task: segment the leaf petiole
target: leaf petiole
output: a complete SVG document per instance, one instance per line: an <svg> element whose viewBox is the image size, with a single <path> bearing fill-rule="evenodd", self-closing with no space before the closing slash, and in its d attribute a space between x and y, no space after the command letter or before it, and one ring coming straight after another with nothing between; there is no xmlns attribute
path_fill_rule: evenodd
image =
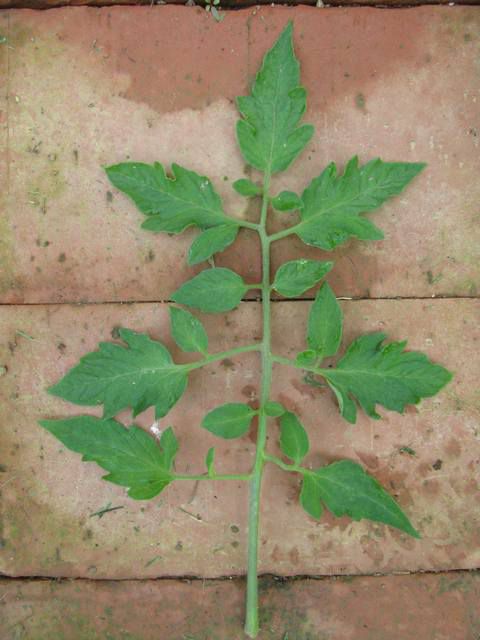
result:
<svg viewBox="0 0 480 640"><path fill-rule="evenodd" d="M264 453L263 457L265 461L273 463L278 466L283 470L289 472L293 472L300 473L303 475L307 475L311 472L304 467L294 464L289 464L285 463L277 457L269 454Z"/></svg>
<svg viewBox="0 0 480 640"><path fill-rule="evenodd" d="M195 475L185 474L173 474L173 480L189 480L193 481L206 480L226 480L247 481L251 480L253 474L216 474L212 475L204 474Z"/></svg>
<svg viewBox="0 0 480 640"><path fill-rule="evenodd" d="M262 343L255 343L255 344L239 347L222 352L215 353L195 362L182 365L178 365L186 371L191 371L202 367L214 362L219 361L244 353L257 351L261 351L262 347Z"/></svg>

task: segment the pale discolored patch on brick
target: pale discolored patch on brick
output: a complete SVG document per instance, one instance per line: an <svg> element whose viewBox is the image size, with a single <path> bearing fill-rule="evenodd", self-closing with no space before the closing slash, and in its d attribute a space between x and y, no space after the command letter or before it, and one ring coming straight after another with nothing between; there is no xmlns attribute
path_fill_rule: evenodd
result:
<svg viewBox="0 0 480 640"><path fill-rule="evenodd" d="M259 207L246 203L230 188L233 181L249 172L235 144L235 96L244 94L266 49L289 18L295 22L295 42L309 96L307 119L316 125L316 137L289 172L274 179L274 189L300 189L332 159L341 167L356 152L363 162L379 155L388 160L426 161L429 167L404 193L373 215L387 238L374 244L350 243L333 253L337 266L329 278L338 295L372 297L476 296L479 278L478 223L480 137L478 67L480 16L474 8L423 7L409 10L282 8L265 8L231 12L218 24L200 8L148 7L79 8L40 12L9 11L9 91L10 171L1 249L6 267L0 273L0 299L6 302L50 302L164 300L195 270L186 268L184 257L195 232L190 230L177 239L140 230L141 216L130 202L110 186L101 166L125 160L177 162L211 177L231 214L255 219ZM258 242L251 232L242 232L240 241L217 259L217 264L233 266L249 281L259 280ZM273 267L300 255L320 257L321 253L291 239L274 246ZM276 229L289 217L278 215L271 226Z"/></svg>

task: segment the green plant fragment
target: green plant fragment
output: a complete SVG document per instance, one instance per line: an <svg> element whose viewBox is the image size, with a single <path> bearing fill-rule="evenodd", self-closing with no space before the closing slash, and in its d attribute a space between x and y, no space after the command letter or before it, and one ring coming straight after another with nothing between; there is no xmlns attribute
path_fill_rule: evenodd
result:
<svg viewBox="0 0 480 640"><path fill-rule="evenodd" d="M352 237L364 240L383 240L383 233L369 220L359 215L379 208L389 198L399 194L408 184L426 165L422 163L391 163L376 159L360 167L356 155L347 164L343 175L337 176L336 164L332 163L324 170L320 176L314 179L302 194L303 207L301 211L301 221L291 229L307 244L326 250L332 250Z"/></svg>
<svg viewBox="0 0 480 640"><path fill-rule="evenodd" d="M81 416L60 420L42 420L39 424L62 442L70 450L82 454L82 460L95 462L109 473L103 478L108 481L128 488L128 496L138 500L149 499L159 494L173 479L171 468L178 448L178 444L171 428L164 432L159 444L142 429L134 425L127 429L113 419L104 420L90 416Z"/></svg>
<svg viewBox="0 0 480 640"><path fill-rule="evenodd" d="M287 411L280 418L280 446L282 453L291 459L298 465L307 454L309 450L309 441L308 436L302 424L298 418L294 413Z"/></svg>
<svg viewBox="0 0 480 640"><path fill-rule="evenodd" d="M277 271L275 277L272 287L279 293L286 297L295 297L299 296L319 282L333 267L333 262L326 262L315 260L300 259L287 262L281 265Z"/></svg>
<svg viewBox="0 0 480 640"><path fill-rule="evenodd" d="M279 417L285 413L285 409L281 403L273 401L268 401L264 406L264 410L265 414L271 417Z"/></svg>
<svg viewBox="0 0 480 640"><path fill-rule="evenodd" d="M208 477L212 478L215 474L214 466L215 454L215 450L213 447L208 450L205 461L207 472Z"/></svg>
<svg viewBox="0 0 480 640"><path fill-rule="evenodd" d="M237 105L243 119L237 122L237 136L240 148L245 159L253 167L271 174L285 170L311 139L314 130L312 125L298 126L306 107L306 90L300 86L299 64L294 55L292 39L292 23L289 23L269 52L265 55L261 69L256 76L250 96L238 97Z"/></svg>
<svg viewBox="0 0 480 640"><path fill-rule="evenodd" d="M326 281L318 291L309 313L307 329L307 341L308 347L316 352L318 358L323 358L332 356L337 353L342 337L343 315L334 293Z"/></svg>
<svg viewBox="0 0 480 640"><path fill-rule="evenodd" d="M244 435L248 432L253 417L257 413L249 406L242 403L227 403L216 408L207 414L202 421L202 427L211 433L219 437L226 439L232 439L240 437Z"/></svg>
<svg viewBox="0 0 480 640"><path fill-rule="evenodd" d="M207 260L215 254L223 251L234 242L238 233L239 227L234 224L223 224L206 230L196 237L191 246L189 251L187 260L189 265L195 265L203 261Z"/></svg>
<svg viewBox="0 0 480 640"><path fill-rule="evenodd" d="M205 354L208 349L208 337L202 323L188 311L180 308L171 306L169 310L170 311L171 333L177 345L185 352L198 352Z"/></svg>
<svg viewBox="0 0 480 640"><path fill-rule="evenodd" d="M308 349L298 353L296 356L295 361L299 366L304 366L306 367L314 365L319 359L319 355L316 351L312 349Z"/></svg>
<svg viewBox="0 0 480 640"><path fill-rule="evenodd" d="M103 418L111 418L122 410L131 407L134 417L151 406L155 407L156 418L164 417L185 391L187 383L187 375L183 366L175 364L165 346L159 342L151 340L147 335L120 328L119 335L128 346L105 342L99 344L99 350L82 357L78 365L74 367L56 384L49 388L49 393L82 406L104 405Z"/></svg>
<svg viewBox="0 0 480 640"><path fill-rule="evenodd" d="M395 500L389 495L376 479L366 473L360 465L350 460L342 460L320 468L310 475L310 481L317 483L317 489L323 503L331 513L337 517L347 515L354 520L367 519L389 525L403 531L413 537L420 538L420 536Z"/></svg>
<svg viewBox="0 0 480 640"><path fill-rule="evenodd" d="M358 402L367 415L376 419L380 418L375 409L377 403L391 410L402 414L407 404L417 404L421 399L433 396L452 379L452 374L442 366L432 363L425 354L413 351L404 351L406 341L382 344L386 337L384 333L376 332L358 338L350 346L335 368L321 370L321 375L325 377L337 397L341 413L346 420L352 423L356 422L356 407L354 399Z"/></svg>
<svg viewBox="0 0 480 640"><path fill-rule="evenodd" d="M176 164L172 164L173 179L167 177L163 166L157 162L152 165L141 163L127 162L110 166L105 169L110 182L133 200L141 212L148 216L146 221L142 224L142 228L155 232L179 233L189 226L194 225L204 229L227 223L229 219L224 213L221 200L209 179Z"/></svg>
<svg viewBox="0 0 480 640"><path fill-rule="evenodd" d="M312 475L303 475L302 486L300 494L300 504L306 512L308 514L315 519L320 519L322 515L323 511L321 500L321 494L319 484Z"/></svg>
<svg viewBox="0 0 480 640"><path fill-rule="evenodd" d="M245 197L251 197L258 196L262 194L262 188L248 179L239 179L233 183L233 187L236 192Z"/></svg>
<svg viewBox="0 0 480 640"><path fill-rule="evenodd" d="M212 313L226 312L235 308L240 302L244 294L249 288L238 274L226 268L211 268L203 271L193 278L185 283L172 295L172 299L178 303L195 308L203 312Z"/></svg>
<svg viewBox="0 0 480 640"><path fill-rule="evenodd" d="M296 193L289 191L283 191L275 197L271 198L270 202L275 210L282 211L291 211L300 209L303 207L303 203L300 197Z"/></svg>

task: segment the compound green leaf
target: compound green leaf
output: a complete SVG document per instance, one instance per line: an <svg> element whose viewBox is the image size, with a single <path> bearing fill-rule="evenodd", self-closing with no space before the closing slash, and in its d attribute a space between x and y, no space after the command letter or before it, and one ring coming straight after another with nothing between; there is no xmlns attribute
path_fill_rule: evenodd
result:
<svg viewBox="0 0 480 640"><path fill-rule="evenodd" d="M237 136L241 151L247 162L257 169L269 173L274 173L285 170L306 145L313 135L313 127L309 125L298 126L306 107L306 90L300 86L299 64L294 55L292 40L292 24L289 23L272 48L265 56L261 70L257 74L250 96L237 98L237 105L243 119L237 122Z"/></svg>
<svg viewBox="0 0 480 640"><path fill-rule="evenodd" d="M219 313L232 310L239 304L244 294L249 288L238 274L226 268L211 268L203 271L193 278L182 285L171 297L175 302L198 309L203 312L212 313Z"/></svg>
<svg viewBox="0 0 480 640"><path fill-rule="evenodd" d="M188 311L177 307L170 307L170 313L171 329L172 335L176 343L183 351L190 352L199 352L205 354L208 349L208 337L202 323Z"/></svg>
<svg viewBox="0 0 480 640"><path fill-rule="evenodd" d="M287 411L280 416L280 447L282 452L297 464L306 456L309 450L309 441L308 436L303 426L298 418L294 413Z"/></svg>
<svg viewBox="0 0 480 640"><path fill-rule="evenodd" d="M215 254L223 251L235 241L239 228L236 224L223 224L206 230L196 237L191 246L189 251L187 260L189 265L195 265L203 261L207 260Z"/></svg>
<svg viewBox="0 0 480 640"><path fill-rule="evenodd" d="M271 203L274 209L280 211L291 211L300 209L303 207L303 203L300 197L296 193L288 191L283 191L275 197L271 198Z"/></svg>
<svg viewBox="0 0 480 640"><path fill-rule="evenodd" d="M312 475L303 475L302 486L300 497L300 503L304 510L311 516L316 519L320 519L322 515L323 511L321 500L321 495L318 482L316 480Z"/></svg>
<svg viewBox="0 0 480 640"><path fill-rule="evenodd" d="M81 406L91 406L104 404L103 418L110 418L129 406L133 409L133 414L137 415L151 406L155 407L156 418L165 416L182 395L187 385L187 375L183 367L174 363L170 354L163 344L152 340L146 335L126 329L119 329L119 335L129 348L117 344L104 342L99 344L99 350L88 354L80 359L79 364L74 367L56 384L48 389L50 393Z"/></svg>
<svg viewBox="0 0 480 640"><path fill-rule="evenodd" d="M155 232L179 233L191 225L196 225L202 229L225 224L228 220L224 213L221 200L209 179L176 164L172 164L173 179L167 177L163 166L157 162L152 165L143 163L127 162L110 166L105 169L110 182L132 199L142 213L148 216L147 220L143 223L142 228Z"/></svg>
<svg viewBox="0 0 480 640"><path fill-rule="evenodd" d="M430 397L434 395L451 380L452 374L442 366L431 363L424 353L404 351L407 342L394 342L384 345L385 334L377 332L359 337L353 342L335 368L321 370L321 375L325 377L336 394L343 417L353 424L356 420L356 408L354 398L371 418L380 418L374 407L379 404L390 410L402 413L408 404L416 404L423 398Z"/></svg>
<svg viewBox="0 0 480 640"><path fill-rule="evenodd" d="M305 243L330 251L353 236L363 240L378 240L383 238L383 233L370 221L359 214L375 210L389 198L399 194L417 174L425 168L425 163L388 163L376 158L359 168L358 158L354 157L348 162L343 175L338 176L335 163L330 164L319 177L315 178L302 194L303 207L301 211L301 222L291 228Z"/></svg>
<svg viewBox="0 0 480 640"><path fill-rule="evenodd" d="M299 259L287 262L280 266L276 273L273 285L272 286L277 292L286 297L295 297L300 295L318 283L333 267L333 262L324 262L316 260Z"/></svg>
<svg viewBox="0 0 480 640"><path fill-rule="evenodd" d="M233 183L233 187L236 192L243 196L248 197L252 197L257 196L262 194L262 188L248 179L239 179Z"/></svg>
<svg viewBox="0 0 480 640"><path fill-rule="evenodd" d="M242 403L228 403L218 407L207 414L202 421L202 427L217 436L226 439L231 439L240 437L244 435L248 432L252 419L256 413L250 406Z"/></svg>
<svg viewBox="0 0 480 640"><path fill-rule="evenodd" d="M347 515L354 520L366 519L383 523L401 530L413 537L419 538L419 535L394 499L389 495L376 479L367 474L359 464L349 460L342 460L316 470L314 473L309 472L309 499L316 500L315 491L330 512L337 517ZM312 487L315 482L316 488Z"/></svg>
<svg viewBox="0 0 480 640"><path fill-rule="evenodd" d="M141 428L133 426L127 429L113 419L104 420L90 416L82 416L61 420L43 420L39 423L70 450L82 454L83 461L93 461L110 473L103 479L128 488L128 495L135 499L150 499L160 493L173 479L171 469L178 447L176 439L171 428L164 432L159 444Z"/></svg>
<svg viewBox="0 0 480 640"><path fill-rule="evenodd" d="M319 358L323 358L335 355L338 350L342 337L343 315L340 307L332 290L326 281L316 294L316 298L311 307L308 320L307 335L307 341L308 347L316 352Z"/></svg>

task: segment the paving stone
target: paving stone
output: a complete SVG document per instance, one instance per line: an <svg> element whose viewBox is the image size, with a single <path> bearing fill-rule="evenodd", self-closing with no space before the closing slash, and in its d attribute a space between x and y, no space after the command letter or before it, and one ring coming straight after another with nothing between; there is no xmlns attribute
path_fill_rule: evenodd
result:
<svg viewBox="0 0 480 640"><path fill-rule="evenodd" d="M177 285L194 272L182 260L195 233L189 230L179 238L151 235L138 229L141 217L127 199L110 188L101 166L129 158L144 161L178 162L212 177L230 212L253 219L257 211L233 192L230 184L247 170L234 142L235 96L245 93L262 55L289 18L295 21L295 40L310 98L307 118L317 126L316 138L287 175L276 178L275 188L299 188L333 159L342 166L352 154L359 152L362 162L378 155L390 160L425 160L430 166L408 191L374 216L387 235L385 241L372 244L352 243L334 253L338 265L331 279L339 295L369 297L428 297L433 295L476 296L480 264L477 241L480 157L478 150L480 125L478 67L480 11L465 7L424 7L403 10L261 7L230 13L218 24L201 8L157 7L67 8L41 12L9 11L8 47L0 46L4 66L8 58L9 145L10 171L1 250L0 299L4 302L167 300ZM259 278L258 244L247 231L237 245L218 258L218 264L229 264L253 281ZM274 265L298 255L321 255L295 241L282 241L274 250Z"/></svg>
<svg viewBox="0 0 480 640"><path fill-rule="evenodd" d="M60 7L67 6L102 6L132 4L132 0L0 0L0 8L26 8L39 9ZM412 6L427 4L452 4L447 0L383 0L381 6L386 7L390 6L397 7L401 5ZM243 8L256 5L272 4L267 0L259 0L257 3L250 0L222 0L221 7ZM326 6L341 6L350 5L379 6L378 0L329 0ZM135 5L149 5L154 4L149 0L136 0ZM462 2L455 4L471 5L475 5L478 0L462 0ZM169 0L164 4L183 5L184 0ZM316 5L316 0L303 0L301 4L308 5Z"/></svg>
<svg viewBox="0 0 480 640"><path fill-rule="evenodd" d="M168 335L167 305L154 304L112 305L47 305L3 307L0 317L0 363L4 368L0 414L2 548L0 552L0 572L14 576L133 578L192 575L207 577L244 574L246 558L247 486L231 482L175 483L153 501L139 502L127 498L123 489L100 480L103 472L93 463L84 463L36 425L39 418L80 414L85 411L46 394L45 388L59 379L82 355L95 348L99 340L110 340L120 324L164 340L176 358L181 358ZM465 569L479 567L479 495L478 487L480 398L478 392L479 301L473 300L343 301L346 316L345 345L362 332L382 329L393 339L409 338L409 348L422 350L455 372L455 379L440 395L408 410L403 416L381 410L384 419L374 422L361 415L355 427L342 421L330 391L306 385L301 372L281 366L275 367L273 397L298 413L309 431L312 447L307 463L314 466L345 457L361 462L398 500L424 538L418 542L382 525L325 516L319 523L307 518L298 505L299 479L276 468L267 468L263 490L260 557L260 571L284 575L328 575L402 571ZM245 354L234 361L224 360L192 374L187 393L159 427L173 425L181 443L177 471L202 474L207 448L216 446L219 472L247 471L253 460L255 431L236 441L220 441L197 426L207 411L224 402L241 400L255 404L258 397L259 370L255 354ZM260 306L248 301L231 314L204 318L214 353L259 338ZM278 302L273 305L273 339L276 352L290 357L303 348L308 302ZM150 410L136 419L146 429L154 423ZM269 449L275 452L278 428L271 423ZM101 517L91 515L107 505L120 508ZM126 412L119 417L128 424L129 417Z"/></svg>
<svg viewBox="0 0 480 640"><path fill-rule="evenodd" d="M114 638L186 640L243 640L244 581L120 581L53 581L7 580L0 580L0 632L3 640L67 638L73 640ZM414 637L420 640L477 640L480 629L478 602L480 595L480 581L478 573L457 572L434 575L412 575L313 580L306 579L283 582L265 578L261 581L261 614L262 629L258 640L336 640L340 638L347 640L403 640Z"/></svg>

